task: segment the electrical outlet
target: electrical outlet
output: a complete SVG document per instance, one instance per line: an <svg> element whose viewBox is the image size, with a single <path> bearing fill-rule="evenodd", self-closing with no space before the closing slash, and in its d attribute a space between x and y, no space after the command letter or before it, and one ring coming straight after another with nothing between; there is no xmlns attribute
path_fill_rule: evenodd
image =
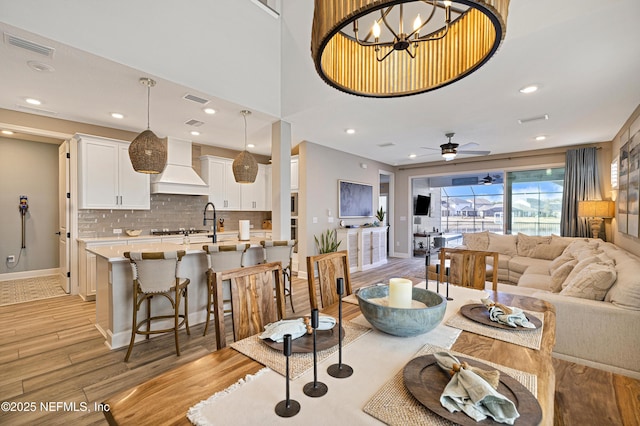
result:
<svg viewBox="0 0 640 426"><path fill-rule="evenodd" d="M120 234L122 233L122 229L118 228L114 229L113 230L113 234Z"/></svg>
<svg viewBox="0 0 640 426"><path fill-rule="evenodd" d="M11 255L7 256L7 262L11 263L15 263L16 259L15 260L15 255Z"/></svg>

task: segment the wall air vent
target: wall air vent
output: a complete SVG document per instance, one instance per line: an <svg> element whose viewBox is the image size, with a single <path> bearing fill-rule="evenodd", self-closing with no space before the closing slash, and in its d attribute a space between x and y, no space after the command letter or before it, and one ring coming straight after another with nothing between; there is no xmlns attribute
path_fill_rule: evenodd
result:
<svg viewBox="0 0 640 426"><path fill-rule="evenodd" d="M195 119L191 119L187 121L186 120L185 124L196 127L199 127L205 123L203 122Z"/></svg>
<svg viewBox="0 0 640 426"><path fill-rule="evenodd" d="M50 47L39 44L10 34L5 32L4 35L4 43L23 49L51 58L54 56L55 48Z"/></svg>
<svg viewBox="0 0 640 426"><path fill-rule="evenodd" d="M210 101L206 99L190 94L187 94L183 96L183 100L184 99L198 103L202 105L205 105L209 103Z"/></svg>
<svg viewBox="0 0 640 426"><path fill-rule="evenodd" d="M378 144L379 147L386 147L395 146L395 143L391 142L386 143Z"/></svg>
<svg viewBox="0 0 640 426"><path fill-rule="evenodd" d="M523 124L533 122L535 121L548 120L549 118L548 114L544 114L544 115L533 117L528 118L520 119L518 121L519 124Z"/></svg>

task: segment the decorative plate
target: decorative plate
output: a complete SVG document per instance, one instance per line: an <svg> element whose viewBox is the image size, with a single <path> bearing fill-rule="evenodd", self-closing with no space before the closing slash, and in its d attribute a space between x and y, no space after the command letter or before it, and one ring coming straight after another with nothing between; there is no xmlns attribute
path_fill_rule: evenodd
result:
<svg viewBox="0 0 640 426"><path fill-rule="evenodd" d="M532 315L527 315L528 321L536 327L534 328L525 328L519 326L515 328L498 322L492 321L489 316L489 310L481 303L479 304L471 304L465 305L460 308L460 313L467 318L482 324L491 326L497 328L515 331L529 331L538 329L542 326L542 322L537 318Z"/></svg>
<svg viewBox="0 0 640 426"><path fill-rule="evenodd" d="M449 375L438 366L434 355L423 355L412 360L404 367L404 382L406 387L413 396L428 409L438 415L457 424L465 426L486 425L504 425L494 421L490 417L478 423L463 412L451 413L441 405L440 398L443 391L450 379ZM500 371L500 381L497 391L514 403L521 416L513 423L517 426L538 425L542 418L542 410L537 400L531 392L518 381L504 373ZM462 357L457 357L460 361L464 361L473 366L488 370L494 370L494 368L475 360Z"/></svg>
<svg viewBox="0 0 640 426"><path fill-rule="evenodd" d="M337 324L330 330L316 330L316 347L317 351L328 349L338 344L339 336ZM292 353L313 353L313 334L306 334L296 339L292 340ZM279 351L283 351L283 343L274 341L270 339L261 339L268 346ZM342 329L342 338L344 341L345 333L344 326Z"/></svg>

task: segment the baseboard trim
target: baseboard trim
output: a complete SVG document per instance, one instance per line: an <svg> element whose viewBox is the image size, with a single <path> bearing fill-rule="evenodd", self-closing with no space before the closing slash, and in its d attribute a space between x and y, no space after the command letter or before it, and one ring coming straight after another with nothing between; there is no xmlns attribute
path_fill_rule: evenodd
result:
<svg viewBox="0 0 640 426"><path fill-rule="evenodd" d="M0 281L6 281L20 279L24 279L38 277L53 275L57 275L61 272L59 268L52 268L48 269L25 271L15 272L0 274Z"/></svg>

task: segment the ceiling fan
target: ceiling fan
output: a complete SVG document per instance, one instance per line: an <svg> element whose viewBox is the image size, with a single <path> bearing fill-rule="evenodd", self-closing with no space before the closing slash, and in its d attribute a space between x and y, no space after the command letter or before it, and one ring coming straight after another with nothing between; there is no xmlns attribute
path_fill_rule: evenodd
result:
<svg viewBox="0 0 640 426"><path fill-rule="evenodd" d="M441 154L445 161L450 161L454 159L458 154L473 155L488 155L491 151L483 150L470 150L467 148L473 148L478 146L478 144L474 142L468 143L461 146L459 144L451 142L451 138L456 134L451 132L444 135L448 138L448 143L440 145ZM434 150L437 148L423 147L421 148L426 149Z"/></svg>
<svg viewBox="0 0 640 426"><path fill-rule="evenodd" d="M495 180L500 178L500 175L495 175L491 176L490 174L487 174L487 176L478 180L480 181L477 183L480 183L484 185L491 185Z"/></svg>

